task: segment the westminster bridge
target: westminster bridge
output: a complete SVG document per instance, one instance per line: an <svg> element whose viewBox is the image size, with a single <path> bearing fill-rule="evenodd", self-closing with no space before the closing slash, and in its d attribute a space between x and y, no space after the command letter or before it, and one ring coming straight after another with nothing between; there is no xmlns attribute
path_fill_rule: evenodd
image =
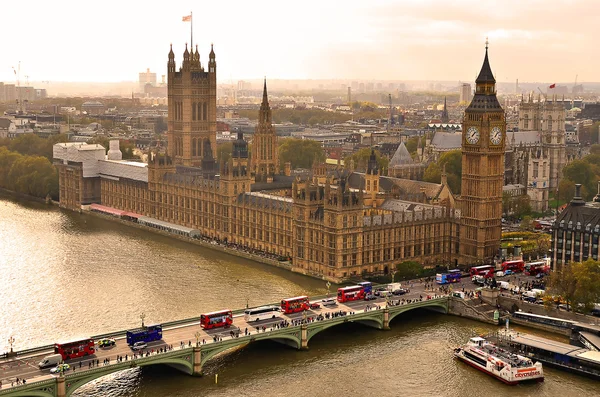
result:
<svg viewBox="0 0 600 397"><path fill-rule="evenodd" d="M229 329L218 328L204 331L199 325L199 318L163 323L163 340L148 343L145 354L134 357L125 340L125 331L97 336L93 339L111 337L117 340L117 345L109 349L97 349L93 356L68 361L72 368L64 373L50 374L49 370L39 370L36 364L45 356L53 353L51 345L15 353L0 361L3 381L0 396L67 397L84 384L112 373L133 368L160 364L170 366L190 375L201 376L204 364L215 356L234 350L254 342L265 340L275 341L297 349L307 349L310 339L320 332L337 325L351 322L382 330L389 329L390 322L398 315L414 309L426 309L448 314L451 300L456 300L445 295L416 295L411 294L395 300L356 301L313 309L308 311L250 323L244 322L243 309L234 311L233 325ZM26 383L14 382L18 379L26 379Z"/></svg>

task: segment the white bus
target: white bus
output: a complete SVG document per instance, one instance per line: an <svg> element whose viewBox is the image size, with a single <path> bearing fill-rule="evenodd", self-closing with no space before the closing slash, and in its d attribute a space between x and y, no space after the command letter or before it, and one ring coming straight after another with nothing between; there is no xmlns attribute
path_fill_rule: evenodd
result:
<svg viewBox="0 0 600 397"><path fill-rule="evenodd" d="M256 321L278 317L281 315L280 309L276 306L264 306L260 307L247 309L244 312L244 320L248 323L252 321Z"/></svg>

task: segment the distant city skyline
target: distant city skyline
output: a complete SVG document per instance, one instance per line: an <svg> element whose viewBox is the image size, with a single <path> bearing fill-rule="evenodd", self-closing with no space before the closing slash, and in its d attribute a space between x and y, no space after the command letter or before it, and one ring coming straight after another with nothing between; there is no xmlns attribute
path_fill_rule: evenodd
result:
<svg viewBox="0 0 600 397"><path fill-rule="evenodd" d="M186 42L190 43L190 23L181 20L193 10L194 45L198 44L202 63L207 62L211 41L215 48L218 82L266 78L277 79L298 79L472 81L480 65L485 39L489 36L491 61L497 81L550 82L572 85L577 75L578 82L600 82L600 72L594 67L600 60L594 39L598 3L593 0L505 0L501 2L460 0L451 3L439 0L397 0L347 1L343 3L309 0L293 4L271 1L208 3L199 4L192 1L171 1L166 9L151 8L146 1L119 2L108 0L89 13L76 1L45 2L32 0L25 11L17 6L4 7L0 33L5 38L0 66L0 81L15 82L14 68L20 64L21 86L28 81L120 82L136 81L139 73L149 68L159 76L166 73L167 56L171 42L179 66Z"/></svg>

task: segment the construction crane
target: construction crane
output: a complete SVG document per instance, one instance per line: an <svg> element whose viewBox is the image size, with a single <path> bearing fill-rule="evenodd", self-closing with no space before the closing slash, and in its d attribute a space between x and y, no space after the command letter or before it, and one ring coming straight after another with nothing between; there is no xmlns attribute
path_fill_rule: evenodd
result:
<svg viewBox="0 0 600 397"><path fill-rule="evenodd" d="M391 94L387 94L389 95L389 112L387 126L387 132L389 135L391 125L392 117L392 99Z"/></svg>
<svg viewBox="0 0 600 397"><path fill-rule="evenodd" d="M23 102L21 99L20 78L20 60L16 69L14 66L12 67L15 77L15 79L17 87L17 98L16 102L17 106L17 113L22 114L23 112Z"/></svg>

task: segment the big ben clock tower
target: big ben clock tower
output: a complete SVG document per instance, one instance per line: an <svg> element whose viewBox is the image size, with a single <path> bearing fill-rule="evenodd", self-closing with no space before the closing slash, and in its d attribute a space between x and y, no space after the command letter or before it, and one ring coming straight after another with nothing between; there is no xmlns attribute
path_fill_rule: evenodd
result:
<svg viewBox="0 0 600 397"><path fill-rule="evenodd" d="M495 80L490 67L488 57L488 44L486 39L486 52L481 70L476 80L476 92L464 115L462 135L462 169L461 202L460 251L462 262L466 264L491 263L500 248L501 232L502 202L502 190L504 179L504 165L506 134L505 113L496 97Z"/></svg>

